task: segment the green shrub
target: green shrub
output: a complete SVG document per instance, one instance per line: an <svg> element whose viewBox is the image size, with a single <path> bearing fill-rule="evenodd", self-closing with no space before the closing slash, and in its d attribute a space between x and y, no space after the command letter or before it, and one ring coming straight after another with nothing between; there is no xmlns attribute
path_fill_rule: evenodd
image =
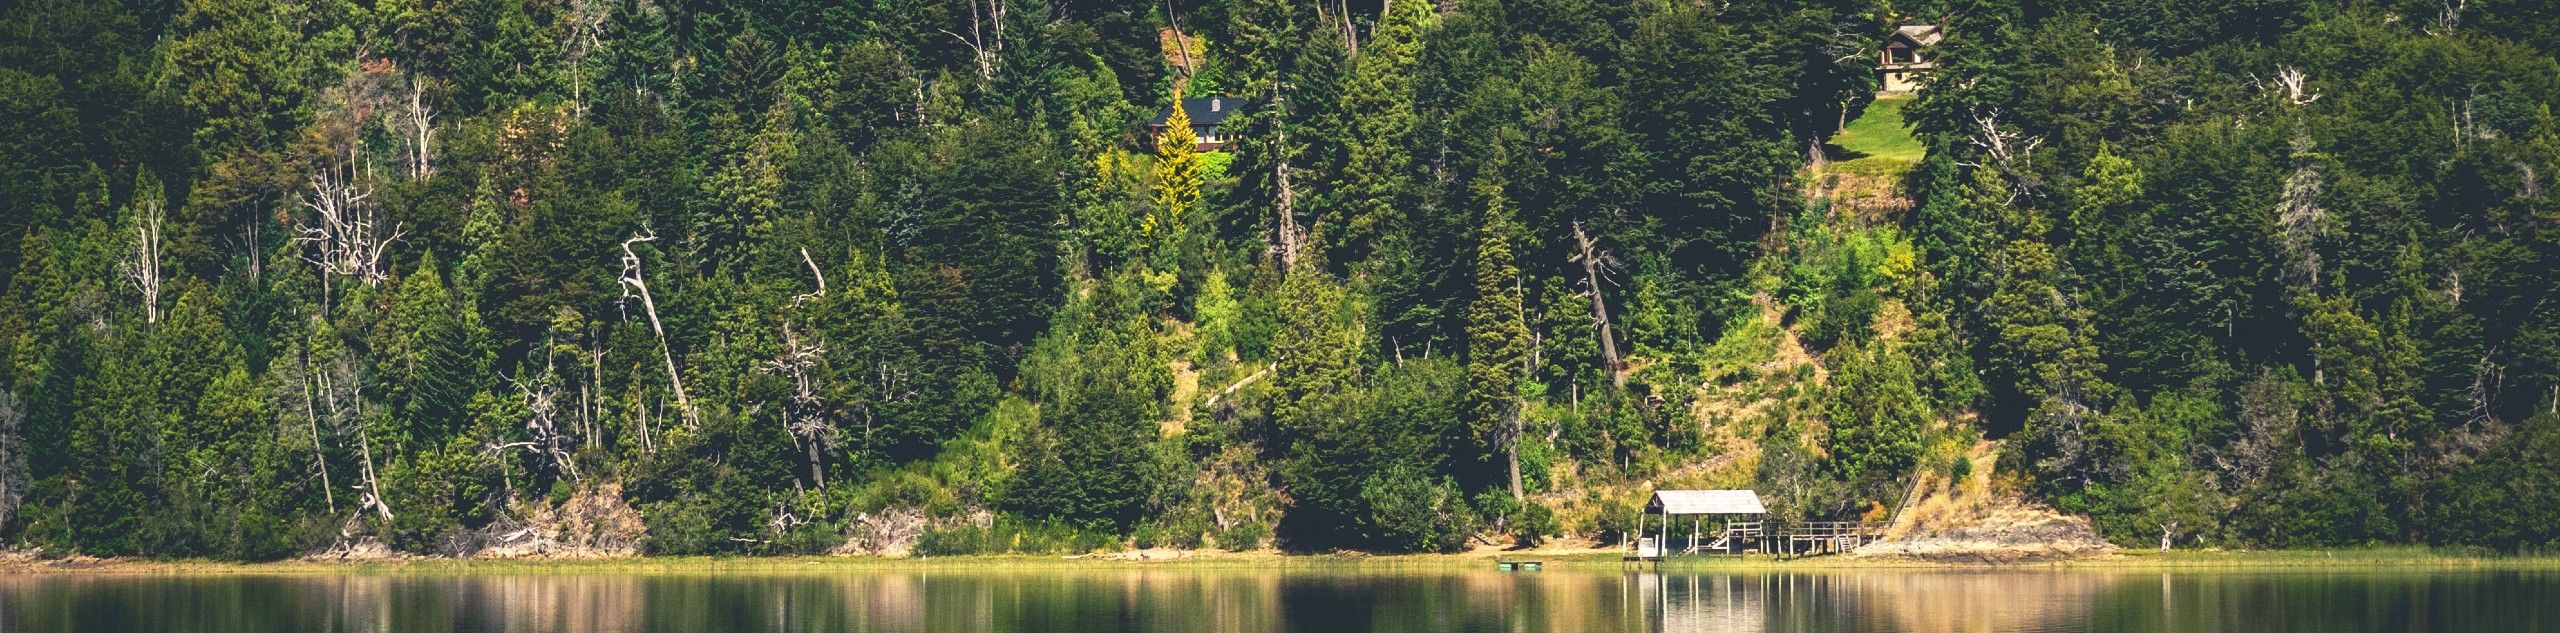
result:
<svg viewBox="0 0 2560 633"><path fill-rule="evenodd" d="M920 533L912 552L920 556L947 556L979 554L986 551L988 532L975 526L962 526L954 528L925 530Z"/></svg>
<svg viewBox="0 0 2560 633"><path fill-rule="evenodd" d="M1512 538L1518 547L1534 547L1544 542L1545 538L1560 531L1560 524L1552 510L1543 504L1531 503L1524 505L1508 522Z"/></svg>
<svg viewBox="0 0 2560 633"><path fill-rule="evenodd" d="M1219 533L1216 538L1220 547L1229 551L1241 552L1259 548L1271 535L1271 527L1259 521L1247 521L1233 526Z"/></svg>

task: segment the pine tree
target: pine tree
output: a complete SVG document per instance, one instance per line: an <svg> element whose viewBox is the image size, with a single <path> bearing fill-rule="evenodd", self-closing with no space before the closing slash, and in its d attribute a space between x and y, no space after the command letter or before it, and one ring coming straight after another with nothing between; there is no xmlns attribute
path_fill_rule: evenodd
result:
<svg viewBox="0 0 2560 633"><path fill-rule="evenodd" d="M1469 307L1467 322L1468 419L1475 438L1487 458L1501 452L1508 463L1509 489L1515 499L1524 497L1518 463L1518 443L1522 422L1521 389L1532 341L1525 320L1522 279L1511 241L1516 228L1499 172L1502 151L1497 149L1491 165L1472 187L1483 209L1476 233L1474 286L1476 295Z"/></svg>
<svg viewBox="0 0 2560 633"><path fill-rule="evenodd" d="M1415 105L1415 70L1422 30L1432 18L1424 0L1390 0L1383 22L1369 40L1363 42L1343 95L1341 110L1347 120L1340 202L1328 219L1328 246L1342 250L1345 257L1364 257L1381 232L1390 230L1404 213L1413 211L1418 166L1411 151L1418 121Z"/></svg>
<svg viewBox="0 0 2560 633"><path fill-rule="evenodd" d="M2011 201L2009 183L1997 170L1977 167L1966 197L1977 213L1995 216L1995 235L2008 236L2007 244L1991 258L1991 294L1980 310L1992 338L1988 343L1991 358L2008 359L2002 372L2012 409L2025 408L2023 447L2030 471L2045 477L2044 484L2069 489L2091 483L2096 466L2089 444L2090 429L2104 413L2113 389L2104 382L2090 311L2068 285L2068 267L2046 240L2052 225L2045 211L2030 201Z"/></svg>
<svg viewBox="0 0 2560 633"><path fill-rule="evenodd" d="M1273 384L1278 397L1272 414L1284 430L1301 434L1323 424L1324 399L1356 388L1360 377L1359 352L1366 347L1361 334L1345 315L1350 299L1342 284L1324 271L1320 258L1310 257L1284 279L1279 290L1280 328L1271 342L1274 361Z"/></svg>
<svg viewBox="0 0 2560 633"><path fill-rule="evenodd" d="M1870 477L1891 477L1900 475L1913 465L1921 453L1921 433L1930 420L1930 410L1915 380L1919 374L1901 340L1881 338L1861 344L1850 340L1825 355L1841 359L1831 378L1828 399L1829 446L1834 467L1844 479L1854 482Z"/></svg>

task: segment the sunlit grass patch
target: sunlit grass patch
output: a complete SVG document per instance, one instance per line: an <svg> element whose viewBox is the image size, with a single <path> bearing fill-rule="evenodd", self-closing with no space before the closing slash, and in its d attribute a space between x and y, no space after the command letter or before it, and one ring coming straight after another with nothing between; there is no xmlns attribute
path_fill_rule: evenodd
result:
<svg viewBox="0 0 2560 633"><path fill-rule="evenodd" d="M1925 155L1925 148L1906 128L1902 108L1913 100L1909 96L1880 98L1866 107L1860 116L1831 138L1830 144L1844 151L1843 163L1872 161L1906 164L1919 162Z"/></svg>

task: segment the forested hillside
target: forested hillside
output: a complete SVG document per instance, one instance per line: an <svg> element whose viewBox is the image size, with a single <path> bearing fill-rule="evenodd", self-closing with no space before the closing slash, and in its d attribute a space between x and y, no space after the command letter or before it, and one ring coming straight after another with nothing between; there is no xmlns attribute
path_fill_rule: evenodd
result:
<svg viewBox="0 0 2560 633"><path fill-rule="evenodd" d="M2560 9L2539 0L2135 2L2096 0L1390 0L1362 5L1291 0L762 0L23 0L0 12L0 541L50 552L257 559L368 551L463 555L529 545L677 554L1058 552L1131 547L1451 552L1474 543L1615 538L1655 481L1759 488L1783 519L1877 518L1902 501L1917 472L1966 478L1976 445L1997 447L1996 488L2091 520L2116 542L2263 547L2423 543L2538 549L2560 538L2560 60ZM1876 100L1875 56L1895 25L1941 24L1937 69L1914 99ZM1177 97L1214 95L1240 110L1221 124L1232 151L1199 152L1180 120L1160 139L1146 125Z"/></svg>

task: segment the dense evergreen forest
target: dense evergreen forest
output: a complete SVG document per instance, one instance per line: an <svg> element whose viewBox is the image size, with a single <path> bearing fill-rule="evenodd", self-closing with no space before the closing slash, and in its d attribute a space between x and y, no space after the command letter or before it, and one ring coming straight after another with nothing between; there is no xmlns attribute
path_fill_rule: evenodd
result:
<svg viewBox="0 0 2560 633"><path fill-rule="evenodd" d="M55 553L272 559L376 543L401 552L467 555L533 527L579 531L618 511L638 518L620 537L644 553L1046 552L1147 547L1431 552L1561 537L1615 539L1653 482L1685 479L1760 489L1783 519L1875 518L1919 472L1970 473L1963 447L1997 439L1999 488L2090 519L2117 542L2264 548L2423 542L2535 550L2560 539L2560 6L2538 0L1748 0L1163 0L20 0L0 14L0 540ZM1916 99L1877 100L1876 51L1898 24L1941 24L1937 67ZM1881 105L1896 106L1925 157L1887 165L1825 142ZM1201 152L1179 121L1160 139L1146 125L1179 96L1223 95L1232 150ZM1891 200L1850 206L1831 193L1843 177L1883 182ZM1781 347L1810 360L1768 372ZM1772 385L1739 408L1726 395Z"/></svg>

